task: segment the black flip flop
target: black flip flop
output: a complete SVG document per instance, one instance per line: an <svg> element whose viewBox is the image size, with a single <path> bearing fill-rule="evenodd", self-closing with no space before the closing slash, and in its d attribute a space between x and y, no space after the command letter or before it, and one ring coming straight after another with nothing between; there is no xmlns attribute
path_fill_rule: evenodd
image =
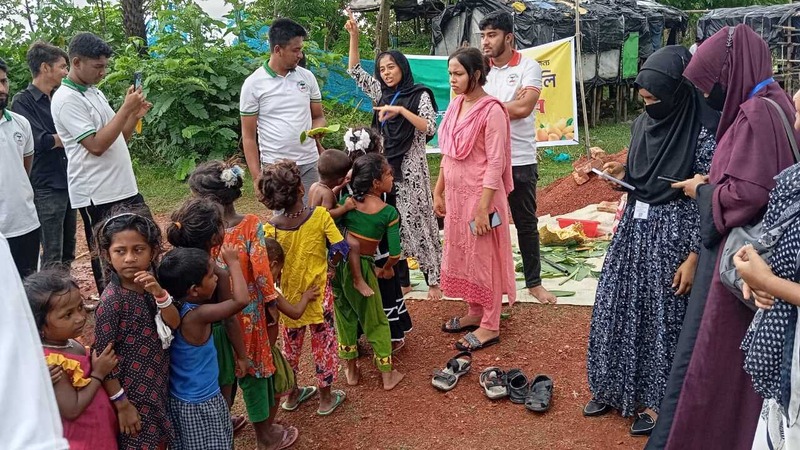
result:
<svg viewBox="0 0 800 450"><path fill-rule="evenodd" d="M593 398L591 401L586 404L583 410L583 415L586 417L598 417L604 415L612 410L611 406L603 403Z"/></svg>
<svg viewBox="0 0 800 450"><path fill-rule="evenodd" d="M656 420L652 418L649 414L645 412L637 413L637 418L632 425L629 433L633 436L649 436L652 432L656 425Z"/></svg>
<svg viewBox="0 0 800 450"><path fill-rule="evenodd" d="M525 399L525 408L534 412L542 413L549 410L552 397L553 385L553 381L546 375L537 375L530 384L530 390Z"/></svg>
<svg viewBox="0 0 800 450"><path fill-rule="evenodd" d="M490 339L485 342L481 342L472 332L468 332L463 338L467 343L469 345L465 345L460 342L455 342L455 349L462 351L475 351L480 349L489 347L496 344L500 342L499 336Z"/></svg>
<svg viewBox="0 0 800 450"><path fill-rule="evenodd" d="M530 390L528 379L521 369L516 368L508 371L506 375L510 402L517 404L524 404Z"/></svg>
<svg viewBox="0 0 800 450"><path fill-rule="evenodd" d="M473 331L479 328L475 325L461 326L460 321L460 317L453 317L443 324L441 328L443 332L450 333L459 333L467 331Z"/></svg>

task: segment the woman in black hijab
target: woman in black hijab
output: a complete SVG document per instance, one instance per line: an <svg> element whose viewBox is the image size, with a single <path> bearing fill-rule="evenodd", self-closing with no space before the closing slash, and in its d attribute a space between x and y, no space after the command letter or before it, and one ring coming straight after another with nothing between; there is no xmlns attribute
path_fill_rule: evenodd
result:
<svg viewBox="0 0 800 450"><path fill-rule="evenodd" d="M434 212L429 170L425 150L426 142L432 138L436 131L436 103L431 90L423 85L415 84L408 60L402 53L395 51L381 53L376 59L374 76L364 71L360 65L357 22L351 15L345 27L350 35L349 72L359 86L376 104L372 127L380 133L383 139L384 155L394 169L394 181L396 189L396 206L401 216L400 229L404 256L413 257L419 264L429 287L428 299L440 299L442 295L439 285L441 258L442 251L438 225ZM359 146L365 146L354 135L350 140L345 136L347 150L360 150ZM404 284L408 286L407 273L401 273L403 267L399 263L397 270Z"/></svg>
<svg viewBox="0 0 800 450"><path fill-rule="evenodd" d="M655 425L659 405L663 396L692 284L700 245L699 214L696 203L659 176L682 180L697 174L707 174L716 144L715 133L719 115L708 107L702 95L681 76L691 57L689 51L679 46L667 46L656 52L646 61L636 79L636 86L645 103L645 111L634 121L627 166L611 162L603 168L607 173L632 185L625 211L608 251L597 290L590 331L587 370L592 400L584 407L584 416L599 416L615 408L625 417L637 415L630 432L634 435L648 435Z"/></svg>

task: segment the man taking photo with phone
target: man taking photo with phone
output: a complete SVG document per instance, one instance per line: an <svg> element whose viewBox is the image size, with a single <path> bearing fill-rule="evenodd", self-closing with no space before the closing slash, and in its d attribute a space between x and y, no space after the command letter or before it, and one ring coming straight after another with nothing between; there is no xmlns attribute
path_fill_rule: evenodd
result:
<svg viewBox="0 0 800 450"><path fill-rule="evenodd" d="M105 77L112 50L109 45L92 33L80 33L72 38L69 45L70 71L60 87L53 96L51 110L57 132L64 144L68 161L67 176L70 202L73 208L78 209L83 220L86 238L91 250L94 246L93 226L119 205L132 206L150 213L138 189L127 144L130 139L138 121L148 112L152 105L146 100L140 88L129 87L122 105L115 114L104 94L95 86ZM103 291L105 284L100 260L93 254L92 267L99 295Z"/></svg>

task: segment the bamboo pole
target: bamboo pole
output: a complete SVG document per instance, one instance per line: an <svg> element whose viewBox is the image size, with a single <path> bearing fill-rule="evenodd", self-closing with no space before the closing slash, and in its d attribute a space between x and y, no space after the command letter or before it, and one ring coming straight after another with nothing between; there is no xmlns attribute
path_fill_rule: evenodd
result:
<svg viewBox="0 0 800 450"><path fill-rule="evenodd" d="M578 68L579 83L580 87L582 106L582 111L584 126L584 135L587 157L590 157L590 144L589 125L586 98L586 93L584 83L584 76L582 60L582 38L580 30L580 0L575 0L575 32L576 58L576 64Z"/></svg>

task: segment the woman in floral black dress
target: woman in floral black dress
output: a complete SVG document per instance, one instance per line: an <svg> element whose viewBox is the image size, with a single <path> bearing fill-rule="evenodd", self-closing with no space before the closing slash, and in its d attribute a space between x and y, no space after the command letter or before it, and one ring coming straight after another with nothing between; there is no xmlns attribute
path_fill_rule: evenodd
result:
<svg viewBox="0 0 800 450"><path fill-rule="evenodd" d="M597 416L616 408L625 417L639 413L630 431L636 435L647 435L652 429L665 388L686 308L700 246L699 215L696 203L658 176L665 176L682 180L695 173L708 173L716 142L714 136L719 115L709 108L703 98L681 75L691 57L684 47L668 46L653 54L643 66L636 80L636 85L645 102L645 112L634 121L627 168L617 163L608 163L605 170L633 185L636 189L629 193L629 202L608 251L598 285L591 324L588 353L588 381L593 397L584 410L585 416Z"/></svg>
<svg viewBox="0 0 800 450"><path fill-rule="evenodd" d="M433 211L433 200L430 182L430 174L425 151L426 142L432 138L436 131L436 105L432 92L426 86L415 84L408 61L402 53L395 51L381 53L376 59L376 72L374 77L361 68L358 47L358 30L356 22L352 17L345 26L350 34L349 72L360 88L377 104L372 126L383 135L384 155L394 169L397 207L401 217L401 238L404 256L412 257L417 260L429 287L429 299L440 299L442 295L439 285L442 249L437 221ZM395 270L403 270L402 266Z"/></svg>

